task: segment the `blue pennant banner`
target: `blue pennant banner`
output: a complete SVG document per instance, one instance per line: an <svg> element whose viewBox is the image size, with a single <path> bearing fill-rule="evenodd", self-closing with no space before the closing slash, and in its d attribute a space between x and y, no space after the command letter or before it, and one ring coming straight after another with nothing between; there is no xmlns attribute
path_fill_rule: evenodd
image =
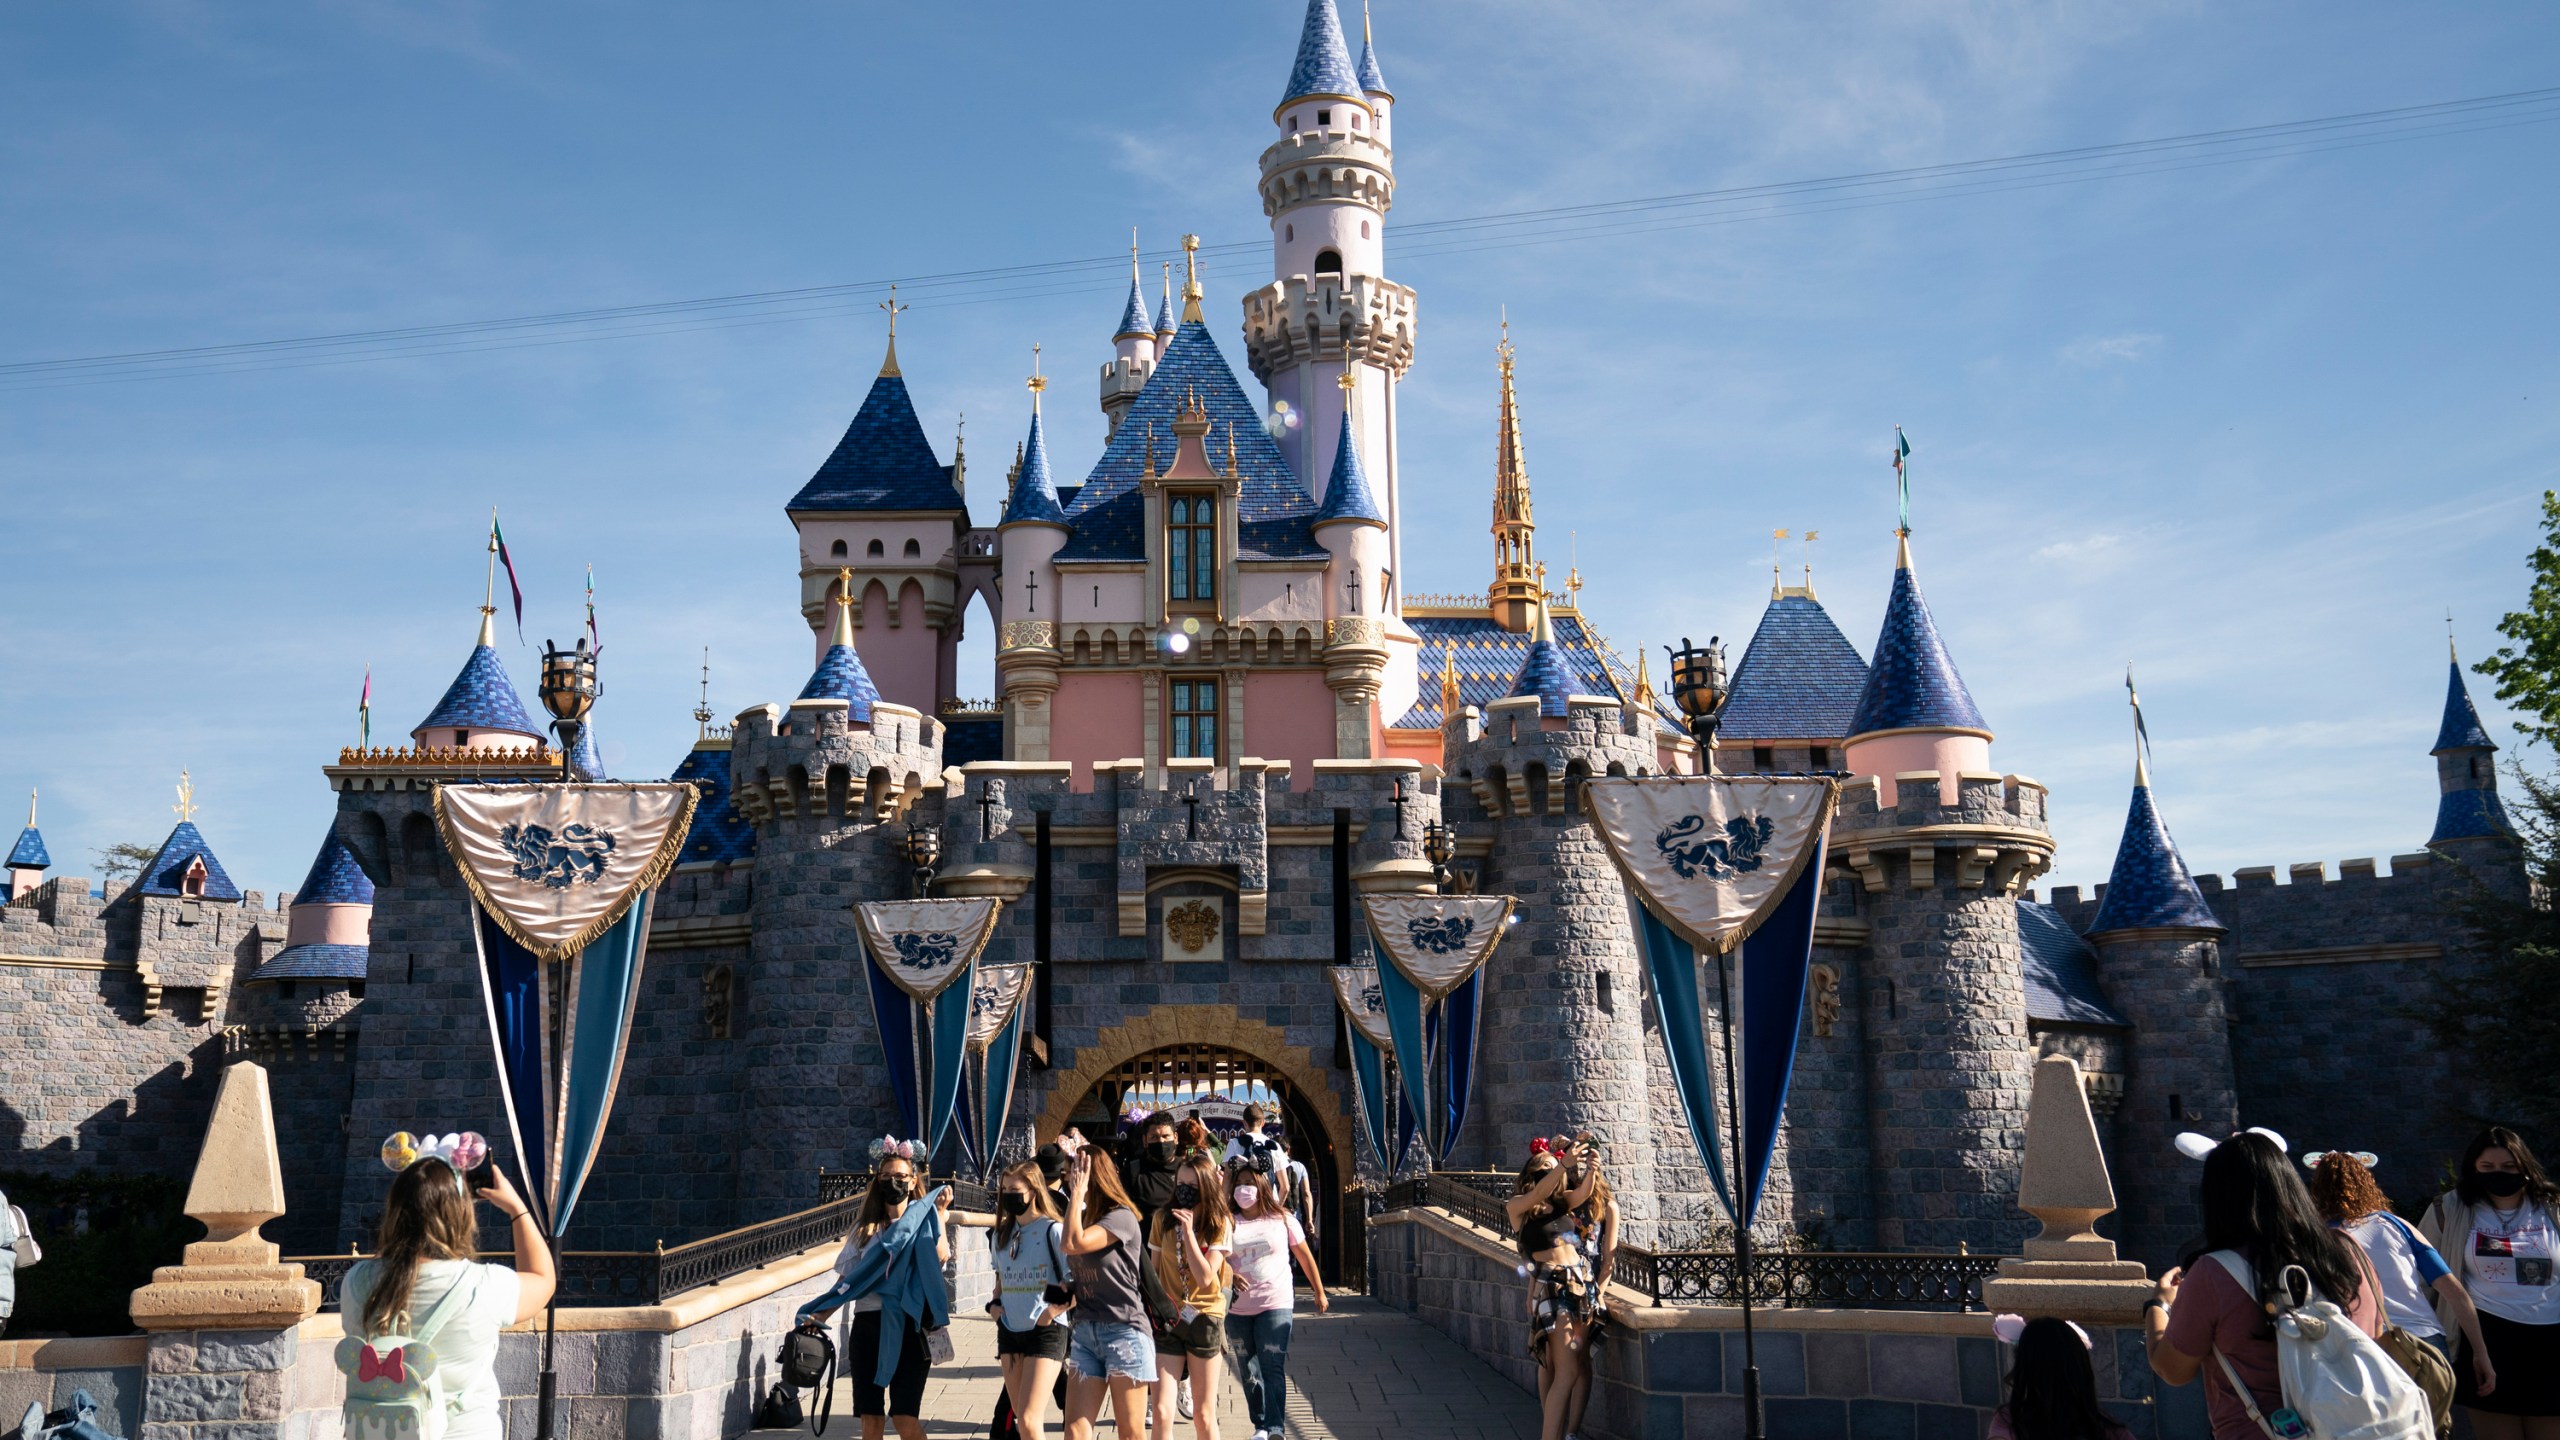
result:
<svg viewBox="0 0 2560 1440"><path fill-rule="evenodd" d="M1481 971L1508 928L1515 901L1509 896L1394 895L1365 897L1364 906L1374 938L1384 958L1377 972L1404 1094L1422 1126L1429 1155L1441 1160L1454 1150L1464 1120L1475 1068Z"/></svg>
<svg viewBox="0 0 2560 1440"><path fill-rule="evenodd" d="M1352 1071L1360 1117L1372 1151L1382 1171L1392 1174L1401 1155L1397 1136L1389 1130L1391 1097L1385 1054L1393 1042L1388 1030L1377 971L1363 967L1336 967L1329 973L1350 1043Z"/></svg>
<svg viewBox="0 0 2560 1440"><path fill-rule="evenodd" d="M1440 1034L1436 1039L1440 1101L1443 1108L1443 1128L1435 1159L1445 1165L1466 1120L1476 1066L1483 973L1481 969L1471 974L1443 1000L1438 1014Z"/></svg>
<svg viewBox="0 0 2560 1440"><path fill-rule="evenodd" d="M1025 999L1033 982L1030 966L981 966L974 988L968 1049L975 1062L970 1082L972 1142L982 1182L992 1178L1007 1123L1017 1077L1020 1043L1028 1011Z"/></svg>
<svg viewBox="0 0 2560 1440"><path fill-rule="evenodd" d="M962 1087L979 958L994 933L1002 902L992 897L856 902L857 925L869 956L873 1005L895 1094L906 1076L910 1095L922 1096L922 1111L911 1110L908 1096L899 1096L900 1117L910 1135L924 1140L928 1157L939 1152L951 1124ZM898 1034L901 1010L906 1033L903 1054ZM882 989L884 979L899 999Z"/></svg>

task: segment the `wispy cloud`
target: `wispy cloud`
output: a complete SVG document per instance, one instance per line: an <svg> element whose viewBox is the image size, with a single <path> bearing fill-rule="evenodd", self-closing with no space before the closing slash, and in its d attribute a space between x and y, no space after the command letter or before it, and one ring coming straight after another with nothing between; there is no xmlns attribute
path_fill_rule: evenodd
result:
<svg viewBox="0 0 2560 1440"><path fill-rule="evenodd" d="M2057 355L2065 364L2084 369L2093 369L2115 364L2132 364L2146 361L2158 352L2164 342L2161 335L2148 332L2129 332L2113 335L2083 337L2061 347Z"/></svg>

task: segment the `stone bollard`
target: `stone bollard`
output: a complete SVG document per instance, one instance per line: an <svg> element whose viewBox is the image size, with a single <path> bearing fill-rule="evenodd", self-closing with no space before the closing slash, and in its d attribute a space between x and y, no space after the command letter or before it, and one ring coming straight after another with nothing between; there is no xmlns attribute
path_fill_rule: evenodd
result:
<svg viewBox="0 0 2560 1440"><path fill-rule="evenodd" d="M243 1061L226 1069L184 1208L186 1214L207 1226L207 1239L186 1246L183 1264L156 1269L152 1283L133 1292L132 1319L149 1334L141 1440L288 1440L297 1400L294 1383L298 1325L317 1311L321 1292L298 1265L280 1264L278 1246L261 1238L260 1227L286 1210L266 1071Z"/></svg>
<svg viewBox="0 0 2560 1440"><path fill-rule="evenodd" d="M2118 1259L2115 1243L2093 1232L2094 1221L2116 1209L2116 1200L2077 1062L2053 1055L2035 1065L2018 1205L2041 1222L2040 1234L2024 1242L2022 1258L2003 1259L1997 1275L1984 1284L1984 1304L1992 1310L2118 1325L2137 1324L2153 1287L2142 1264Z"/></svg>

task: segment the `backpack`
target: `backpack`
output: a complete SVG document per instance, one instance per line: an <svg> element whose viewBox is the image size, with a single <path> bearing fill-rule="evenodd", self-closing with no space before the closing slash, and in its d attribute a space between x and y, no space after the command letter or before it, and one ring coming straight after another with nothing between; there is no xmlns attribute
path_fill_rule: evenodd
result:
<svg viewBox="0 0 2560 1440"><path fill-rule="evenodd" d="M2280 1390L2285 1404L2272 1418L2263 1414L2227 1356L2216 1347L2215 1357L2248 1415L2271 1440L2432 1440L2435 1430L2427 1397L2386 1350L2360 1330L2338 1304L2320 1295L2301 1267L2287 1265L2280 1277L2280 1298L2274 1322ZM2251 1266L2237 1251L2223 1250L2210 1253L2249 1296L2258 1295Z"/></svg>
<svg viewBox="0 0 2560 1440"><path fill-rule="evenodd" d="M831 1416L837 1355L835 1345L822 1326L804 1326L787 1331L775 1360L782 1376L778 1389L812 1388L818 1393L807 1417L814 1436L823 1432ZM796 1413L789 1423L798 1424ZM796 1412L796 1394L791 1397Z"/></svg>
<svg viewBox="0 0 2560 1440"><path fill-rule="evenodd" d="M346 1380L342 1422L346 1440L439 1440L446 1430L453 1401L440 1381L433 1341L454 1317L466 1310L480 1283L476 1266L464 1274L408 1334L389 1333L378 1336L346 1335L336 1347L335 1361ZM362 1325L360 1310L354 1324Z"/></svg>

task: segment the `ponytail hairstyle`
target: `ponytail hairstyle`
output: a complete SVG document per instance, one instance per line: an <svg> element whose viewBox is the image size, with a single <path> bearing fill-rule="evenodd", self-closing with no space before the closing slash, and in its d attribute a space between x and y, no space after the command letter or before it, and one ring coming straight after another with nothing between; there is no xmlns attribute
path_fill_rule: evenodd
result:
<svg viewBox="0 0 2560 1440"><path fill-rule="evenodd" d="M1049 1193L1045 1172L1036 1161L1024 1161L1007 1168L998 1178L997 1189L1000 1195L1005 1184L1019 1182L1028 1190L1030 1205L1025 1214L1018 1220L998 1205L993 1231L994 1240L998 1247L1009 1244L1018 1230L1036 1219L1058 1220L1059 1216Z"/></svg>
<svg viewBox="0 0 2560 1440"><path fill-rule="evenodd" d="M474 1217L459 1174L442 1159L427 1157L409 1164L392 1182L377 1230L373 1281L361 1319L365 1334L388 1333L408 1308L421 1265L434 1260L472 1260L476 1254Z"/></svg>

